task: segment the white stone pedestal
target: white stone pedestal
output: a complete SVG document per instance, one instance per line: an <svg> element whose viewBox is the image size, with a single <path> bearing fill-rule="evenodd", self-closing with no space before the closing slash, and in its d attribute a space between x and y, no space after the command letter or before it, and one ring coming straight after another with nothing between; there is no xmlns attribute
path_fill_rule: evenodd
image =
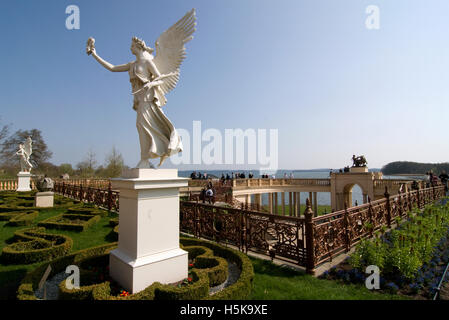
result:
<svg viewBox="0 0 449 320"><path fill-rule="evenodd" d="M17 176L18 176L18 189L15 191L22 192L31 191L30 184L31 177L31 173L29 172L19 172Z"/></svg>
<svg viewBox="0 0 449 320"><path fill-rule="evenodd" d="M54 193L50 191L46 191L48 192L37 192L35 196L35 207L53 207L54 205Z"/></svg>
<svg viewBox="0 0 449 320"><path fill-rule="evenodd" d="M156 282L167 284L177 282L188 277L188 253L179 247L179 188L188 185L188 178L178 178L177 169L130 169L122 178L112 179L112 188L120 190L119 201L120 210L119 217L119 235L118 248L110 252L110 275L128 291L135 294Z"/></svg>

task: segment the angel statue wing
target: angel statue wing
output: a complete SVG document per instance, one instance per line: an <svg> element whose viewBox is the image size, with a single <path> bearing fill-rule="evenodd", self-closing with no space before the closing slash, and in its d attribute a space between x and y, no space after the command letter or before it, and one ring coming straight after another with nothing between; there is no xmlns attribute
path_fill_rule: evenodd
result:
<svg viewBox="0 0 449 320"><path fill-rule="evenodd" d="M193 39L192 35L196 29L195 30L196 22L195 9L192 9L182 18L175 24L160 35L155 44L156 52L156 56L153 61L161 75L172 74L163 78L163 83L159 87L164 95L174 89L179 79L180 66L186 55L186 51L184 44Z"/></svg>
<svg viewBox="0 0 449 320"><path fill-rule="evenodd" d="M32 153L32 141L31 137L28 137L25 142L24 145L24 152L26 156L27 160L28 160Z"/></svg>

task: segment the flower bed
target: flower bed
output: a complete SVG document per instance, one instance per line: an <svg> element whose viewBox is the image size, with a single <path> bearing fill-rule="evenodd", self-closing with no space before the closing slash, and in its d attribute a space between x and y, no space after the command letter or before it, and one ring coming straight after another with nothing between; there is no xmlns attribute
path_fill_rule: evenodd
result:
<svg viewBox="0 0 449 320"><path fill-rule="evenodd" d="M374 239L362 240L356 247L355 251L345 262L323 274L323 277L333 279L341 279L347 282L364 283L366 276L364 272L369 265L379 266L381 276L380 281L381 290L391 293L397 293L409 295L416 295L427 298L433 295L446 265L449 261L449 204L427 206L422 213L415 211L409 214L408 219L397 228L388 232L383 229L377 233Z"/></svg>
<svg viewBox="0 0 449 320"><path fill-rule="evenodd" d="M94 224L100 221L101 217L98 215L76 214L62 214L55 216L38 223L38 225L43 227L50 228L76 231L80 232L85 230Z"/></svg>

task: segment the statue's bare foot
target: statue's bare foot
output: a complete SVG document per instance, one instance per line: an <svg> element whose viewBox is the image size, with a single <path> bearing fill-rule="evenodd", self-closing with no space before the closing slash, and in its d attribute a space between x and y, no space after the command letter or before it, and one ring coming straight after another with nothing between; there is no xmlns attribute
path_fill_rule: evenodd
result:
<svg viewBox="0 0 449 320"><path fill-rule="evenodd" d="M155 168L154 165L152 165L150 161L146 159L142 159L137 165L136 167L138 168L145 169L151 168L153 169Z"/></svg>
<svg viewBox="0 0 449 320"><path fill-rule="evenodd" d="M160 167L167 157L168 156L162 156L160 159L160 164L159 162L158 167Z"/></svg>

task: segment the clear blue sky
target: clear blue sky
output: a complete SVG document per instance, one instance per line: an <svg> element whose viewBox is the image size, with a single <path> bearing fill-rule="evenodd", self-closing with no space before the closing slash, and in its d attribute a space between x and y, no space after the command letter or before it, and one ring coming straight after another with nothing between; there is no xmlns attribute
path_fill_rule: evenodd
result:
<svg viewBox="0 0 449 320"><path fill-rule="evenodd" d="M119 149L128 165L136 165L139 157L139 147L129 81L127 73L110 73L84 53L87 37L95 37L98 54L113 64L122 64L134 60L129 48L132 35L142 37L152 48L158 36L192 8L196 8L198 25L193 40L187 44L187 57L181 67L181 78L176 89L169 94L165 112L176 127L192 130L192 120L201 120L203 129L216 128L223 132L227 128L279 129L279 167L284 169L303 168L337 168L349 165L352 154L365 154L370 167L379 167L391 161L402 160L425 162L449 162L448 136L449 74L449 1L399 0L338 0L227 0L83 1L47 0L43 1L1 0L0 5L0 38L2 42L0 88L1 124L12 123L12 130L39 128L53 154L52 162L76 164L84 158L89 148L94 150L100 163L113 145ZM70 3L80 7L81 30L67 30L65 9ZM380 10L380 30L368 30L365 26L367 5L377 5Z"/></svg>

